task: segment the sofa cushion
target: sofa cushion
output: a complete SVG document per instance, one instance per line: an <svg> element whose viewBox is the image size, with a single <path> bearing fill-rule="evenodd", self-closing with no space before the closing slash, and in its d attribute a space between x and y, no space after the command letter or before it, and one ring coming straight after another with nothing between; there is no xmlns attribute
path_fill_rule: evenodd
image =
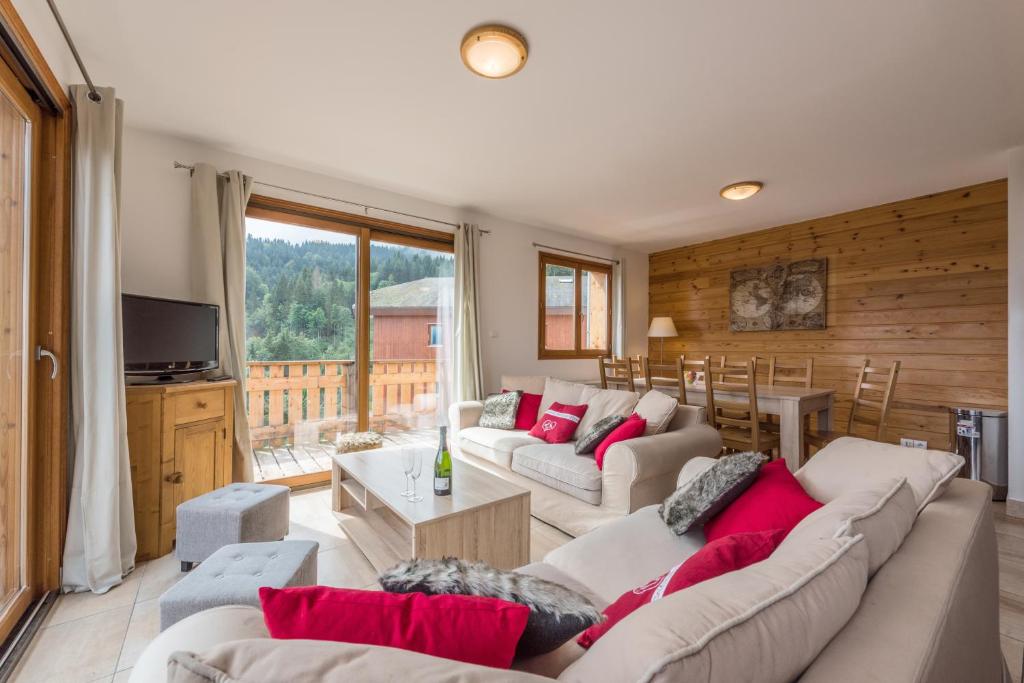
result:
<svg viewBox="0 0 1024 683"><path fill-rule="evenodd" d="M739 681L782 683L795 680L857 611L867 582L867 549L861 537L843 537L794 546L783 553L781 546L767 560L727 573L668 596L626 617L561 674L560 682L625 681L732 683Z"/></svg>
<svg viewBox="0 0 1024 683"><path fill-rule="evenodd" d="M510 468L512 453L516 448L527 445L544 444L543 440L530 436L527 432L515 430L504 430L480 427L470 427L458 431L459 445L462 450L495 463L507 469Z"/></svg>
<svg viewBox="0 0 1024 683"><path fill-rule="evenodd" d="M573 442L561 444L544 444L525 446L516 449L512 456L511 469L521 475L594 505L600 504L601 500L602 477L593 457L576 455Z"/></svg>
<svg viewBox="0 0 1024 683"><path fill-rule="evenodd" d="M548 553L543 560L583 584L606 603L611 603L624 592L662 574L700 549L704 544L704 535L699 529L678 537L658 517L657 505L650 505L612 523L601 526Z"/></svg>
<svg viewBox="0 0 1024 683"><path fill-rule="evenodd" d="M522 391L514 390L488 396L483 402L483 409L478 422L478 426L506 430L513 430L516 426L518 409L522 396Z"/></svg>
<svg viewBox="0 0 1024 683"><path fill-rule="evenodd" d="M644 436L647 425L647 421L635 413L626 420L606 436L597 447L594 452L595 461L599 469L603 469L604 457L610 447L617 443L634 439Z"/></svg>
<svg viewBox="0 0 1024 683"><path fill-rule="evenodd" d="M501 375L501 388L505 390L520 390L526 393L543 394L546 385L547 377L543 375L530 376Z"/></svg>
<svg viewBox="0 0 1024 683"><path fill-rule="evenodd" d="M539 408L542 397L542 395L538 393L523 392L520 401L516 416L515 425L514 429L521 429L529 431L536 424L539 414Z"/></svg>
<svg viewBox="0 0 1024 683"><path fill-rule="evenodd" d="M579 425L588 408L587 404L571 405L554 402L540 416L536 424L528 433L532 436L541 438L549 443L556 444L565 443L573 440Z"/></svg>
<svg viewBox="0 0 1024 683"><path fill-rule="evenodd" d="M666 431L677 411L679 406L678 399L656 390L650 390L637 403L635 409L636 413L647 420L646 436L653 435Z"/></svg>
<svg viewBox="0 0 1024 683"><path fill-rule="evenodd" d="M659 510L662 518L676 534L683 534L695 527L700 527L723 510L742 494L758 477L758 470L766 458L759 453L747 452L727 455L674 491L664 502Z"/></svg>
<svg viewBox="0 0 1024 683"><path fill-rule="evenodd" d="M796 473L796 477L812 497L824 502L831 501L845 492L866 487L895 478L905 477L914 493L918 511L941 494L950 481L963 466L964 460L961 456L941 451L909 448L853 437L841 437L818 452Z"/></svg>
<svg viewBox="0 0 1024 683"><path fill-rule="evenodd" d="M631 415L639 399L639 394L635 392L609 389L595 389L586 401L588 408L586 413L581 421L577 435L581 435L587 433L600 421L610 416L617 415L625 418Z"/></svg>
<svg viewBox="0 0 1024 683"><path fill-rule="evenodd" d="M690 459L682 467L677 477L676 488L680 488L711 467L719 460L715 458L699 456Z"/></svg>
<svg viewBox="0 0 1024 683"><path fill-rule="evenodd" d="M842 494L806 517L795 527L784 542L785 546L809 542L813 540L838 536L864 534L869 556L869 577L873 575L898 549L913 526L916 516L916 503L913 492L905 478L898 478Z"/></svg>
<svg viewBox="0 0 1024 683"><path fill-rule="evenodd" d="M593 453L603 440L624 422L628 419L620 415L612 415L602 419L593 425L590 429L585 432L581 432L575 444L575 452L579 455L589 454Z"/></svg>
<svg viewBox="0 0 1024 683"><path fill-rule="evenodd" d="M577 382L570 382L550 377L546 380L538 413L542 414L555 402L572 405L584 404L588 402L591 397L599 391L597 388Z"/></svg>

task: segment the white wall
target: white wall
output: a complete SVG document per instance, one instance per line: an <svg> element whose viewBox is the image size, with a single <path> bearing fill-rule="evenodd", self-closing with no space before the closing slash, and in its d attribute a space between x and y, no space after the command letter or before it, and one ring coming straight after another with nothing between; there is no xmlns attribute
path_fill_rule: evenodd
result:
<svg viewBox="0 0 1024 683"><path fill-rule="evenodd" d="M1021 342L1024 338L1024 147L1018 147L1009 151L1008 176L1008 267L1009 271L1008 292L1008 340L1010 345L1008 356L1009 415L1008 419L1009 461L1008 511L1019 516L1024 516L1024 357L1021 353Z"/></svg>
<svg viewBox="0 0 1024 683"><path fill-rule="evenodd" d="M595 378L595 361L537 360L537 254L533 241L624 261L626 278L627 351L638 354L646 348L647 306L647 256L544 229L500 219L368 187L327 176L237 155L174 137L131 128L125 131L123 161L122 251L123 285L128 292L173 297L188 298L191 294L191 246L189 242L189 177L187 171L173 169L173 162L208 162L222 169L235 168L270 183L455 222L471 221L492 232L481 240L481 327L486 387L490 392L499 388L501 374L547 374L568 378ZM257 193L345 210L351 207L256 185ZM425 227L444 228L436 224L421 223Z"/></svg>

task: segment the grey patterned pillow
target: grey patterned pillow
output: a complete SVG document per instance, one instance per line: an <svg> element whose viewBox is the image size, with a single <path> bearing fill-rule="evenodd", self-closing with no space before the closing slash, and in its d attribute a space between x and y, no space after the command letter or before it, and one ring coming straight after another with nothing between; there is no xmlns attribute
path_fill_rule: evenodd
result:
<svg viewBox="0 0 1024 683"><path fill-rule="evenodd" d="M581 455L593 453L599 444L613 431L627 419L620 415L613 415L604 418L595 423L593 427L576 442L575 451L576 455Z"/></svg>
<svg viewBox="0 0 1024 683"><path fill-rule="evenodd" d="M519 405L523 392L516 390L492 395L484 399L483 410L478 423L482 427L509 430L514 429Z"/></svg>
<svg viewBox="0 0 1024 683"><path fill-rule="evenodd" d="M745 452L722 457L713 465L670 495L659 508L659 514L676 535L683 535L692 528L700 527L724 509L754 482L765 458L761 453Z"/></svg>

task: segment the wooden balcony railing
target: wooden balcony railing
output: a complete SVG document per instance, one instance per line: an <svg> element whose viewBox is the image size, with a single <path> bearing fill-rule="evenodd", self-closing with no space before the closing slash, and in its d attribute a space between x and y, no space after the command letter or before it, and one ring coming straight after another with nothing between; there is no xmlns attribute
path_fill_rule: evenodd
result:
<svg viewBox="0 0 1024 683"><path fill-rule="evenodd" d="M304 361L256 361L248 363L247 390L247 408L251 438L254 448L292 443L315 443L325 438L329 440L337 431L354 431L358 414L356 368L353 360ZM438 403L437 361L433 360L387 360L372 362L369 403L370 428L376 430L418 428L432 426Z"/></svg>

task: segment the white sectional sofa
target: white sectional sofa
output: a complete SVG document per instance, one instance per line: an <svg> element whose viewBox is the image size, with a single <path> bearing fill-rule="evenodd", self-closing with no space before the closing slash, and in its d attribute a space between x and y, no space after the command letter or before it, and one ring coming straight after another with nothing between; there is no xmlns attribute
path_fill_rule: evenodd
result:
<svg viewBox="0 0 1024 683"><path fill-rule="evenodd" d="M603 469L599 469L592 455L575 455L575 442L552 444L531 436L524 430L506 430L481 427L477 424L484 406L480 401L454 403L450 408L451 442L457 457L531 491L531 514L573 536L577 536L648 505L661 502L675 487L675 477L684 463L696 456L712 457L720 452L722 443L717 431L705 423L704 408L679 405L662 432L617 443L609 448L604 458ZM576 433L578 439L599 419L614 414L629 415L638 407L639 394L536 376L504 376L501 388L543 395L540 414L555 401L567 404L587 403L588 409ZM646 402L669 401L668 397L658 394Z"/></svg>

